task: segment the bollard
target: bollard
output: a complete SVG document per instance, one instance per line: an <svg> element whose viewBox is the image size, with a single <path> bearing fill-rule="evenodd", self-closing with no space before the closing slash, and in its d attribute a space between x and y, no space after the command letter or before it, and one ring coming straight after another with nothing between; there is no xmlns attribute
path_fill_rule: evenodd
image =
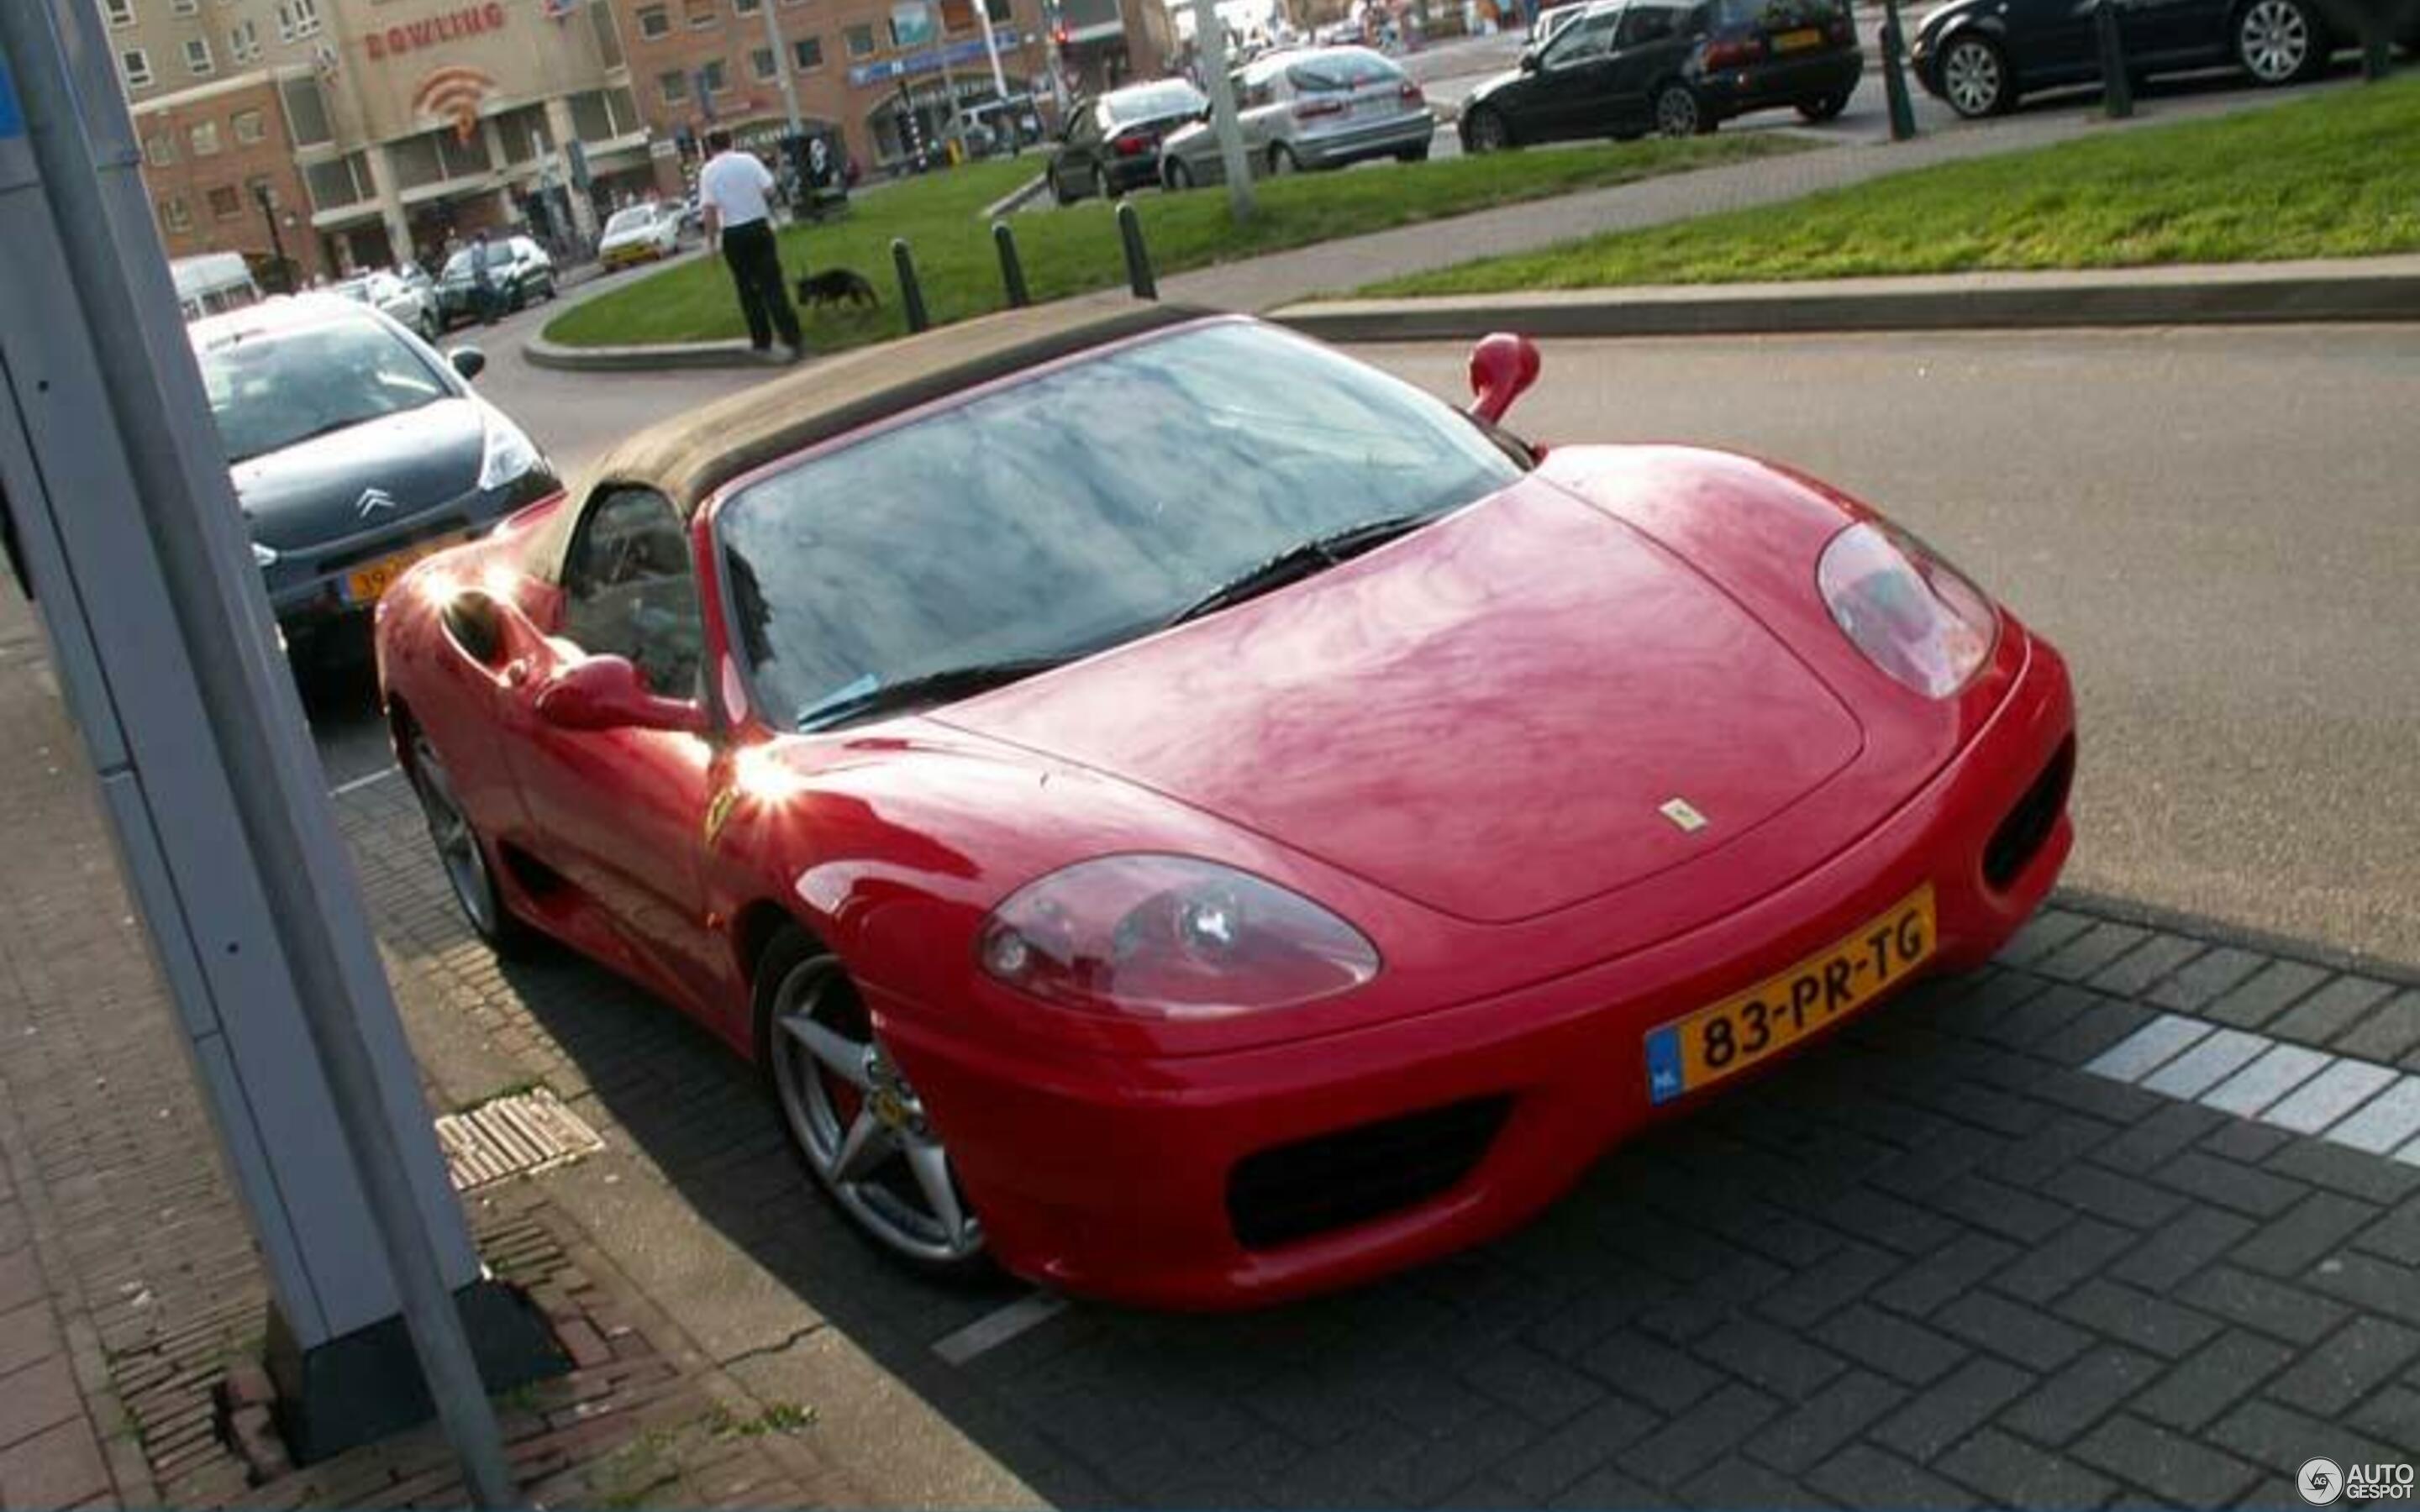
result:
<svg viewBox="0 0 2420 1512"><path fill-rule="evenodd" d="M891 249L900 287L902 304L909 333L924 332L930 323L909 246L905 239L893 239Z"/></svg>
<svg viewBox="0 0 2420 1512"><path fill-rule="evenodd" d="M2100 63L2104 82L2104 108L2110 119L2128 119L2133 113L2132 82L2128 75L2118 13L2118 0L2097 0L2095 21Z"/></svg>
<svg viewBox="0 0 2420 1512"><path fill-rule="evenodd" d="M2384 4L2380 0L2373 0L2362 8L2360 31L2361 36L2363 74L2366 83L2376 83L2385 80L2392 72L2391 52L2392 46L2391 29Z"/></svg>
<svg viewBox="0 0 2420 1512"><path fill-rule="evenodd" d="M1904 40L1897 0L1885 0L1885 19L1881 36L1881 58L1892 141L1909 141L1917 134L1903 69Z"/></svg>
<svg viewBox="0 0 2420 1512"><path fill-rule="evenodd" d="M1008 304L1010 308L1023 308L1031 302L1012 229L1005 220L995 220L992 229Z"/></svg>
<svg viewBox="0 0 2420 1512"><path fill-rule="evenodd" d="M1131 203L1122 203L1117 209L1116 216L1124 249L1131 290L1138 299L1156 301L1157 297L1156 285L1138 213Z"/></svg>

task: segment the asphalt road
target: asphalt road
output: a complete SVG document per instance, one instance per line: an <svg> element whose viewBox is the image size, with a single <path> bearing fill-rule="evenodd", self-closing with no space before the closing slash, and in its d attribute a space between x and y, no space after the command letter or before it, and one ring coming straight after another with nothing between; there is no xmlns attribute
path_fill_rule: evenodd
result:
<svg viewBox="0 0 2420 1512"><path fill-rule="evenodd" d="M1544 381L1513 413L1518 428L1546 440L1663 440L1732 447L1790 461L1865 496L1925 534L2068 652L2079 685L2084 754L2075 804L2081 839L2068 879L2086 888L2420 964L2420 672L2411 586L2420 570L2420 327L2376 327L1586 342L1549 346ZM527 367L513 348L544 316L529 315L481 334L496 360L481 386L569 466L632 429L757 381L755 373L575 378ZM332 783L364 777L388 764L363 677L316 680L311 702ZM1457 346L1369 347L1360 354L1446 394L1460 395L1465 351Z"/></svg>

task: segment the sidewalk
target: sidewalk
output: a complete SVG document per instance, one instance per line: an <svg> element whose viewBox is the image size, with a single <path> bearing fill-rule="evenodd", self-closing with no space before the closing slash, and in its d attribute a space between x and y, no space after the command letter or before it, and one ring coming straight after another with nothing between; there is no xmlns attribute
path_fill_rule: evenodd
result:
<svg viewBox="0 0 2420 1512"><path fill-rule="evenodd" d="M30 608L0 594L0 822L12 841L0 883L0 1506L459 1504L451 1453L427 1428L293 1473L271 1428L261 1353L267 1293L247 1230L227 1183L141 928L127 899L79 744L60 704ZM531 1179L483 1190L466 1204L484 1260L545 1310L572 1370L506 1399L503 1425L518 1481L533 1499L579 1504L646 1499L688 1504L836 1505L870 1501L819 1449L812 1404L752 1395L715 1365Z"/></svg>

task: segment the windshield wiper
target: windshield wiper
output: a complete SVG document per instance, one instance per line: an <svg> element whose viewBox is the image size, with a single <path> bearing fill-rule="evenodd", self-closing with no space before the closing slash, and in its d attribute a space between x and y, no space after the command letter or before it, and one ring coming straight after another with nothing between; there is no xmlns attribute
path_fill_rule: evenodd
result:
<svg viewBox="0 0 2420 1512"><path fill-rule="evenodd" d="M384 411L333 421L292 437L281 440L275 445L230 458L230 465L239 465L272 452L287 449L335 432L365 424L396 411Z"/></svg>
<svg viewBox="0 0 2420 1512"><path fill-rule="evenodd" d="M901 708L967 696L1064 665L1076 658L1070 655L1006 659L940 670L890 684L877 684L866 679L845 687L807 708L797 719L798 729L810 733L828 729L844 722Z"/></svg>
<svg viewBox="0 0 2420 1512"><path fill-rule="evenodd" d="M1181 625L1316 574L1407 533L1435 518L1439 511L1377 518L1293 545L1225 582L1191 603L1165 622L1168 625Z"/></svg>

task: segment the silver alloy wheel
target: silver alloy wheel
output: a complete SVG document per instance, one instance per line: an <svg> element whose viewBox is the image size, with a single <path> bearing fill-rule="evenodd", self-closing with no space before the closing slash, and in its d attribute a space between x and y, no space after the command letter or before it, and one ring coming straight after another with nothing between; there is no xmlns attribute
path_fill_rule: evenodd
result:
<svg viewBox="0 0 2420 1512"><path fill-rule="evenodd" d="M493 939L499 932L501 914L496 890L480 841L461 810L445 770L425 735L415 731L411 738L412 779L433 843L458 905L482 939Z"/></svg>
<svg viewBox="0 0 2420 1512"><path fill-rule="evenodd" d="M1989 43L1974 37L1953 42L1942 61L1943 93L1961 116L1977 117L1993 114L1999 106L2007 84L1998 54Z"/></svg>
<svg viewBox="0 0 2420 1512"><path fill-rule="evenodd" d="M834 958L819 954L801 961L779 982L773 1005L773 1074L785 1116L812 1167L845 1211L875 1240L914 1260L945 1265L969 1260L985 1247L984 1228L957 1191L944 1145L931 1128L920 1100L871 1033L845 973Z"/></svg>
<svg viewBox="0 0 2420 1512"><path fill-rule="evenodd" d="M2301 73L2309 59L2312 44L2310 23L2302 7L2289 0L2257 0L2245 10L2238 28L2238 52L2243 67L2262 85L2275 85L2289 82Z"/></svg>
<svg viewBox="0 0 2420 1512"><path fill-rule="evenodd" d="M1493 110L1481 109L1473 119L1471 148L1474 153L1487 153L1504 149L1510 144L1504 120Z"/></svg>
<svg viewBox="0 0 2420 1512"><path fill-rule="evenodd" d="M1683 85L1668 85L1656 97L1654 111L1658 132L1668 137L1687 137L1698 133L1700 120L1699 108L1694 94Z"/></svg>

